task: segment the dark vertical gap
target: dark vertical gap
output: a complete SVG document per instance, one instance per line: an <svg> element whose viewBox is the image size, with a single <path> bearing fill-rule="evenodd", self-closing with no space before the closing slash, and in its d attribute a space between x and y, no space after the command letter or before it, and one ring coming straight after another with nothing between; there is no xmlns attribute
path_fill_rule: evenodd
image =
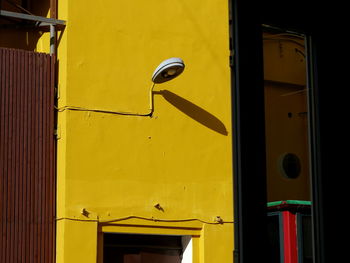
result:
<svg viewBox="0 0 350 263"><path fill-rule="evenodd" d="M5 146L5 156L6 160L5 165L6 190L5 201L6 199L6 240L5 238L6 246L6 255L5 262L9 259L10 245L11 231L10 210L9 206L11 205L9 198L11 193L10 188L11 184L9 176L10 168L10 159L11 161L10 154L11 154L10 149L11 140L10 136L11 132L11 124L10 120L11 106L11 93L9 88L10 84L10 53L11 52L7 51L6 62L6 71L7 69L6 78L6 82L5 84L7 88L7 111L5 112L6 116L6 120L5 125L6 129Z"/></svg>
<svg viewBox="0 0 350 263"><path fill-rule="evenodd" d="M39 166L38 175L38 208L37 212L38 224L38 244L37 242L38 250L38 257L40 261L44 261L43 256L43 248L44 248L42 240L43 240L43 217L44 213L43 208L44 197L43 192L44 194L43 183L44 183L43 178L44 174L43 167L43 125L44 127L43 118L43 77L44 65L43 60L44 54L38 54L38 58L40 65L38 79L38 90L39 88L38 97L38 128L38 168Z"/></svg>
<svg viewBox="0 0 350 263"><path fill-rule="evenodd" d="M9 154L8 150L9 146L9 116L10 104L9 106L10 99L8 85L9 87L9 77L10 73L9 60L10 55L9 54L9 50L4 50L5 57L4 62L5 79L4 83L5 91L5 103L4 120L4 139L5 137L4 146L4 160L5 158L4 165L4 194L5 198L4 207L5 205L4 212L4 233L5 231L4 238L4 254L3 259L5 263L8 259L9 243L9 232L10 234L9 228L10 224L9 223L9 212L8 207L9 187L8 180L9 182L8 174L8 170Z"/></svg>
<svg viewBox="0 0 350 263"><path fill-rule="evenodd" d="M21 262L24 255L22 255L22 247L24 246L23 239L23 232L24 234L23 225L24 205L24 197L23 199L25 181L23 169L24 165L24 125L23 127L24 119L24 87L23 89L24 83L24 51L20 51L18 55L19 57L18 63L19 63L18 67L19 73L19 90L20 94L19 101L20 106L19 109L19 130L18 134L19 138L19 145L18 150L20 158L19 159L19 165L18 169L19 173L19 187L20 187L18 195L19 200L19 204L18 225L19 231L18 238L19 236L18 247L18 258L17 262Z"/></svg>
<svg viewBox="0 0 350 263"><path fill-rule="evenodd" d="M52 70L51 66L52 62L52 57L47 55L47 71L46 73L47 77L46 96L47 104L45 109L46 115L46 153L47 151L46 159L47 167L46 165L47 177L47 182L46 180L47 188L47 211L46 215L47 227L47 243L49 247L47 255L47 262L53 262L53 252L55 244L52 241L52 235L54 234L52 230L52 221L53 219L50 211L56 207L55 201L51 198L51 194L55 186L52 181L54 175L50 168L53 161L51 157L53 153L51 150L51 145L54 138L53 135L53 131L52 134L50 128L53 124L50 117L53 109L53 105L51 103L51 94L53 87L51 84L51 78Z"/></svg>
<svg viewBox="0 0 350 263"><path fill-rule="evenodd" d="M16 207L15 214L16 221L15 219L16 233L15 238L16 238L15 242L16 246L15 253L15 259L14 257L15 262L19 262L21 255L20 256L21 236L21 224L20 226L22 205L21 199L22 189L21 164L22 153L21 148L22 144L21 143L21 128L22 130L21 123L21 101L22 97L21 84L21 53L17 51L16 58L16 64L15 62L16 70L16 86L17 94L15 99L16 103L16 145L15 149L16 155L16 187L15 191L16 191L15 203Z"/></svg>
<svg viewBox="0 0 350 263"><path fill-rule="evenodd" d="M14 257L14 252L15 242L14 244L15 226L14 218L15 210L15 189L14 191L15 185L15 150L14 152L15 144L15 120L14 122L15 108L16 104L14 99L16 95L15 92L15 87L14 74L15 70L14 63L14 53L10 51L10 86L9 84L10 92L10 98L11 100L9 105L11 110L9 114L9 124L10 128L9 137L10 137L9 152L10 159L9 166L9 172L10 184L9 189L10 193L9 198L10 231L10 252L9 259L11 262Z"/></svg>
<svg viewBox="0 0 350 263"><path fill-rule="evenodd" d="M49 75L49 79L48 102L49 100L48 109L48 140L49 138L48 147L49 157L48 162L48 166L49 180L48 179L49 189L48 197L50 202L48 217L49 229L49 244L53 247L49 251L49 258L50 262L55 262L55 257L56 245L55 241L56 234L55 230L56 224L55 218L56 204L56 200L55 196L56 190L56 172L54 168L56 161L54 157L55 156L54 143L55 138L54 133L54 99L54 91L55 87L53 82L55 74L55 70L54 63L55 55L50 56L49 65L50 70Z"/></svg>
<svg viewBox="0 0 350 263"><path fill-rule="evenodd" d="M235 241L236 253L238 262L260 262L262 257L266 258L267 242L266 178L264 108L262 33L259 4L254 1L232 0L233 20L234 63L232 72L233 86L233 100L232 105L234 144L234 153L235 213Z"/></svg>
<svg viewBox="0 0 350 263"><path fill-rule="evenodd" d="M42 230L41 238L41 248L42 246L41 253L42 257L41 260L47 262L46 256L46 252L48 244L46 241L47 230L46 225L46 206L47 200L46 189L47 191L46 184L46 175L47 177L46 168L46 158L45 153L46 153L45 149L46 143L46 118L45 120L46 114L46 86L46 72L47 68L46 65L47 55L43 53L42 60L43 65L42 82L42 106L41 110L42 114L42 123L41 121L42 129L42 140L41 144L42 152L41 156L42 162L41 170L42 176L42 185L41 218L41 232Z"/></svg>
<svg viewBox="0 0 350 263"><path fill-rule="evenodd" d="M3 237L4 233L3 228L4 224L3 211L3 205L4 187L3 189L4 184L3 161L4 163L3 147L0 147L0 175L1 173L0 180L0 214L0 261L4 260L3 259L2 257L3 251ZM3 139L4 135L3 128L3 123L4 119L3 115L4 109L3 110L4 104L4 90L3 81L4 69L3 65L4 57L3 50L0 50L0 145L4 145Z"/></svg>
<svg viewBox="0 0 350 263"><path fill-rule="evenodd" d="M50 190L52 186L50 183L51 174L49 169L50 165L50 140L51 140L49 128L50 126L49 120L50 110L50 91L51 87L50 85L51 63L51 56L47 54L46 59L46 64L45 69L46 67L45 78L45 99L46 103L44 111L45 111L45 154L46 152L45 159L46 164L45 169L45 187L46 185L45 198L46 201L45 206L45 231L46 235L45 238L46 248L47 246L45 258L46 262L52 262L51 257L51 251L53 250L53 246L51 243L50 237L51 233L50 228L51 228L50 211L51 206L56 206L51 201L50 194Z"/></svg>
<svg viewBox="0 0 350 263"><path fill-rule="evenodd" d="M28 95L26 99L27 101L27 131L28 137L26 138L28 146L26 154L28 158L27 161L27 171L26 200L27 213L26 220L26 245L27 243L26 249L26 253L29 257L29 262L32 262L30 257L32 244L31 243L31 222L32 208L31 206L32 202L31 198L32 172L32 161L33 157L32 152L33 145L31 141L33 136L32 127L32 114L31 110L32 104L31 102L33 94L32 89L32 77L33 57L32 53L27 53L28 64L27 69L26 89L28 90Z"/></svg>
<svg viewBox="0 0 350 263"><path fill-rule="evenodd" d="M35 207L35 171L36 173L35 166L35 143L36 145L35 138L36 134L35 133L35 90L36 92L35 85L34 81L35 77L34 71L35 72L36 63L34 54L31 54L31 62L32 60L30 71L31 76L30 83L31 96L30 101L30 125L31 135L30 139L31 149L30 154L31 158L30 163L30 203L29 201L30 209L30 220L29 224L30 234L30 254L29 258L31 263L34 263L35 249L35 242L34 237L35 233L34 230L35 218L34 220L35 214L34 215Z"/></svg>
<svg viewBox="0 0 350 263"><path fill-rule="evenodd" d="M35 129L34 136L34 143L35 147L34 162L35 167L34 172L34 215L33 219L34 231L33 239L34 245L34 259L37 263L40 259L39 241L40 239L39 224L40 216L38 212L39 211L40 193L40 169L39 165L40 151L40 121L39 117L40 107L41 102L40 99L40 82L39 84L40 76L40 60L37 54L35 57L36 65L34 73L35 75L34 81L35 93L35 99L33 103L34 107L34 125Z"/></svg>
<svg viewBox="0 0 350 263"><path fill-rule="evenodd" d="M12 172L11 167L11 162L12 158L11 154L12 132L12 121L11 123L12 115L12 104L13 106L12 99L12 81L11 76L12 78L11 70L12 72L11 59L11 52L8 52L8 80L7 84L8 90L8 106L7 127L8 125L7 134L7 154L6 152L7 158L7 169L6 173L7 181L7 198L6 196L7 204L7 256L6 260L11 260L11 253L12 229L11 206L12 208L11 199L11 193L12 193L11 189L12 185L11 172Z"/></svg>
<svg viewBox="0 0 350 263"><path fill-rule="evenodd" d="M26 170L27 162L27 136L28 138L27 129L28 125L27 122L27 118L26 114L27 110L27 102L28 90L26 85L27 77L27 66L28 62L27 57L27 52L22 52L22 91L23 95L22 100L22 116L23 120L22 127L22 132L23 144L22 151L23 155L22 168L23 186L22 191L23 191L22 196L22 203L23 209L21 226L22 224L22 231L23 231L21 239L22 244L21 249L21 262L25 262L26 252L25 253L27 231L26 230L27 214L26 199L27 193L26 188L27 182L27 168Z"/></svg>
<svg viewBox="0 0 350 263"><path fill-rule="evenodd" d="M46 159L46 152L47 154L46 147L47 143L46 140L47 136L46 131L47 120L46 119L46 101L47 103L46 96L47 87L46 83L47 59L47 55L43 55L43 64L42 87L42 97L43 101L42 112L42 130L43 134L42 147L42 164L43 188L42 199L43 197L42 206L42 235L42 261L48 262L46 256L48 244L46 239L48 232L46 219L47 217L47 211L46 207L48 199L47 198L47 188L46 184L47 180Z"/></svg>
<svg viewBox="0 0 350 263"><path fill-rule="evenodd" d="M19 98L20 94L19 85L19 77L20 73L18 69L19 65L19 60L18 53L14 55L14 89L15 93L14 100L14 120L13 118L14 126L14 143L13 147L14 155L14 167L13 171L14 181L14 196L13 194L14 200L14 238L13 259L16 263L18 260L18 254L19 232L18 225L19 203L20 178L19 175L19 159L20 155L19 148L19 110L20 103Z"/></svg>
<svg viewBox="0 0 350 263"><path fill-rule="evenodd" d="M13 196L14 208L14 215L13 213L14 221L14 234L13 238L14 242L13 255L13 259L16 263L18 260L18 254L19 232L18 225L19 203L20 177L19 179L19 154L20 156L19 147L19 116L20 108L19 110L20 103L19 98L20 94L19 85L19 81L20 71L18 70L19 64L19 58L18 54L14 53L14 84L13 88L15 92L13 102L14 100L14 113L13 117L14 117L13 121L14 125L14 142L13 146L14 158L13 164L14 164L13 174L14 178L14 186L13 188L14 192Z"/></svg>
<svg viewBox="0 0 350 263"><path fill-rule="evenodd" d="M3 253L2 248L3 244L2 239L3 233L2 229L3 223L3 217L2 219L3 213L3 203L2 199L3 195L3 172L2 168L3 158L1 147L0 148L0 261L2 261L1 254ZM2 92L3 92L2 82L2 78L3 74L2 67L3 53L1 49L0 50L0 145L3 145L2 138L3 137L2 124L3 119L2 115L3 111L2 106L3 108L3 102L2 100L3 96ZM0 6L1 8L1 3Z"/></svg>
<svg viewBox="0 0 350 263"><path fill-rule="evenodd" d="M56 101L55 90L57 79L56 79L58 72L58 65L55 54L51 55L50 72L50 93L49 126L50 150L49 148L50 156L50 191L51 189L50 196L50 203L52 204L51 208L50 221L50 228L51 244L53 248L51 251L52 252L51 257L52 262L55 262L56 246L56 212L57 214L56 207L57 182L56 169L56 138L54 135L54 130L56 126L57 117L55 117L55 113L54 108Z"/></svg>
<svg viewBox="0 0 350 263"><path fill-rule="evenodd" d="M16 170L16 145L17 135L16 122L17 107L16 98L17 94L16 71L16 58L15 54L11 51L11 81L12 83L10 88L12 93L12 101L11 105L12 113L10 117L11 127L12 131L11 132L11 146L10 144L11 166L10 174L11 180L11 194L10 198L11 206L11 252L10 260L12 261L16 257L15 253L16 247L16 211L17 207L16 202L16 181L17 177Z"/></svg>
<svg viewBox="0 0 350 263"><path fill-rule="evenodd" d="M318 263L319 262L323 262L323 257L319 256L317 251L321 244L318 242L324 242L318 238L319 234L317 229L319 228L320 224L323 219L321 215L322 210L319 210L319 202L321 202L319 194L320 192L317 186L319 179L319 167L318 154L319 150L318 148L319 144L318 140L317 131L318 124L316 108L317 102L317 82L315 78L316 76L314 71L315 69L315 60L313 43L311 35L306 38L307 50L308 83L309 93L309 106L308 113L309 111L310 137L310 155L312 164L311 167L311 180L312 202L312 209L313 235L314 261Z"/></svg>
<svg viewBox="0 0 350 263"><path fill-rule="evenodd" d="M9 51L8 55L9 57L8 63L9 61L8 68L8 88L9 86L8 93L9 99L8 104L8 127L7 150L7 204L7 227L8 235L7 233L8 238L7 242L8 250L7 256L7 260L11 260L11 256L12 228L12 216L11 212L12 208L11 200L12 188L11 190L12 184L12 179L10 176L11 172L12 172L11 168L12 168L11 164L12 156L11 157L12 151L11 153L12 136L13 132L12 131L12 104L13 106L12 97L12 81L11 77L12 77L11 57L11 53Z"/></svg>
<svg viewBox="0 0 350 263"><path fill-rule="evenodd" d="M53 254L54 244L51 237L53 233L52 230L52 217L51 212L53 208L52 206L56 206L51 197L52 189L54 186L52 180L53 175L51 171L51 145L53 138L53 134L50 133L51 120L50 115L51 117L51 111L53 107L51 104L51 89L54 89L51 85L51 81L52 69L51 70L52 62L52 56L49 55L47 63L47 85L46 96L47 102L46 111L47 113L46 117L47 149L48 154L46 159L47 163L47 183L48 187L47 196L48 200L47 209L47 221L48 237L47 241L51 248L48 252L47 258L48 262L52 262Z"/></svg>
<svg viewBox="0 0 350 263"><path fill-rule="evenodd" d="M46 115L46 153L47 151L46 159L47 167L46 165L47 177L47 183L46 181L47 187L47 211L46 215L47 225L47 243L49 247L47 257L47 262L52 262L51 256L53 248L53 244L51 242L51 223L50 210L52 206L56 206L56 204L52 202L52 200L50 197L51 190L53 186L50 182L51 180L52 174L50 170L50 165L51 155L50 148L51 140L53 140L53 134L50 134L50 121L51 107L54 107L50 104L51 100L50 96L51 92L51 85L50 81L51 69L51 56L48 56L47 61L47 82L46 95L47 105L45 110L47 114Z"/></svg>
<svg viewBox="0 0 350 263"><path fill-rule="evenodd" d="M21 141L21 147L20 149L22 157L21 162L21 176L22 182L21 197L21 205L22 205L20 222L21 232L20 242L21 242L20 250L19 254L20 254L20 262L24 261L25 254L23 253L25 245L25 224L24 226L26 209L25 206L25 187L26 183L25 168L25 156L26 158L25 151L25 140L26 136L25 132L25 98L26 94L25 83L25 70L26 64L25 57L25 53L23 50L21 53L21 95L21 135L20 133Z"/></svg>
<svg viewBox="0 0 350 263"><path fill-rule="evenodd" d="M47 222L47 203L48 205L47 186L48 175L47 170L47 149L46 151L47 145L47 134L46 130L47 124L47 91L48 93L47 76L48 67L47 63L48 59L48 55L45 54L43 57L43 63L44 61L43 70L43 105L42 110L43 116L42 120L43 130L43 134L42 149L43 153L42 155L43 165L42 169L43 173L43 187L42 218L42 228L43 234L42 236L43 252L42 254L43 256L42 261L49 262L47 258L47 252L49 245L47 238L48 233Z"/></svg>
<svg viewBox="0 0 350 263"><path fill-rule="evenodd" d="M24 51L18 51L17 54L18 80L19 94L17 98L17 101L19 105L18 110L18 144L17 149L18 155L17 159L18 165L17 169L18 171L18 182L17 186L18 206L18 215L17 224L18 228L17 257L17 262L22 262L24 256L22 253L22 248L24 245L23 234L24 236L24 227L23 223L24 217L23 218L25 208L24 201L24 194L25 182L23 165L25 156L24 151L24 125L23 127L24 119L24 101L25 97L23 84L24 86L24 70L23 72L24 64Z"/></svg>
<svg viewBox="0 0 350 263"><path fill-rule="evenodd" d="M5 157L3 152L5 143L4 142L4 123L5 117L4 113L5 101L5 89L4 80L5 70L4 63L5 59L4 50L0 49L0 144L3 147L0 147L0 175L1 173L0 180L0 212L1 210L0 219L0 262L4 261L3 254L4 256L4 243L3 238L5 233L4 228L5 224L4 211L4 185L5 181L4 178L5 176L4 171L4 167Z"/></svg>
<svg viewBox="0 0 350 263"><path fill-rule="evenodd" d="M27 65L26 56L26 52L22 52L22 63L21 61L22 67L22 84L21 82L23 96L22 99L22 132L21 136L23 140L22 149L23 158L22 163L22 175L23 179L22 196L22 204L23 208L22 213L22 219L21 224L22 228L21 245L21 262L25 262L24 260L25 256L26 236L26 211L27 213L26 204L26 186L27 182L26 171L27 156L26 151L27 145L26 140L27 142L26 126L27 128L26 115L26 99L27 95L26 82L26 69Z"/></svg>
<svg viewBox="0 0 350 263"><path fill-rule="evenodd" d="M10 81L9 77L10 73L10 64L9 57L10 59L10 54L9 50L5 50L5 106L6 104L4 115L5 120L4 123L5 130L4 153L5 162L4 163L4 171L5 185L4 183L5 191L4 197L5 203L5 207L4 211L5 215L4 217L5 221L5 225L4 232L5 230L4 241L4 263L9 259L9 252L10 228L9 207L8 209L9 201L9 176L8 178L9 172L9 148L10 140L9 136L10 124L9 120L10 104L10 95L9 88Z"/></svg>
<svg viewBox="0 0 350 263"><path fill-rule="evenodd" d="M0 77L1 81L0 86L1 84L1 96L0 98L2 102L1 111L1 133L0 140L2 147L0 147L1 165L2 176L1 177L2 183L1 188L2 186L2 196L1 200L2 204L2 213L1 217L2 217L1 235L0 237L1 241L0 252L1 250L0 256L1 262L4 262L6 258L6 245L7 223L6 204L7 186L6 169L7 155L6 157L7 140L6 136L7 136L6 128L7 128L6 124L7 116L7 91L6 86L7 66L6 62L7 58L7 54L6 50L2 50L2 57L0 62L2 65L2 71Z"/></svg>
<svg viewBox="0 0 350 263"><path fill-rule="evenodd" d="M47 230L46 223L46 217L47 217L46 213L47 209L46 210L46 205L48 201L47 196L47 188L46 183L47 179L46 162L46 153L47 155L46 146L46 121L47 123L46 116L46 88L47 90L46 82L47 60L47 56L48 55L44 54L43 61L44 65L43 66L43 90L42 92L43 96L42 119L42 130L43 134L42 147L42 162L43 184L43 188L42 215L42 246L43 244L42 259L43 261L48 262L46 256L48 245L46 238L48 229Z"/></svg>
<svg viewBox="0 0 350 263"><path fill-rule="evenodd" d="M13 55L11 51L9 54L10 61L9 76L9 92L10 96L9 111L9 138L8 155L9 159L8 166L8 200L9 208L8 206L9 224L9 239L10 237L9 246L9 260L11 260L13 256L13 234L14 230L13 217L13 211L14 207L13 202L13 193L14 193L13 189L14 185L13 180L14 182L13 169L13 137L14 131L13 122L14 106L13 97L14 99L13 91L14 93L13 86Z"/></svg>
<svg viewBox="0 0 350 263"><path fill-rule="evenodd" d="M41 128L42 124L41 115L42 102L41 93L41 83L42 67L41 54L37 54L36 58L37 62L36 75L36 117L35 115L36 123L36 144L37 148L36 153L36 161L35 159L37 169L36 172L36 203L35 216L36 222L35 220L36 242L36 259L41 262L41 212L38 212L41 210L42 194L42 170L41 164L42 166L41 157L41 141L42 137Z"/></svg>
<svg viewBox="0 0 350 263"><path fill-rule="evenodd" d="M17 115L17 103L16 99L17 95L16 70L16 58L15 53L11 52L11 71L12 77L11 75L12 86L11 84L12 100L11 107L12 109L11 120L11 125L12 129L11 136L12 137L10 149L11 151L11 169L10 173L11 179L11 195L10 197L11 207L11 253L10 260L13 261L16 257L15 253L16 247L16 212L17 208L16 199L16 181L17 177L16 170L16 144L17 136L16 132L17 132L16 126L17 118L16 113Z"/></svg>

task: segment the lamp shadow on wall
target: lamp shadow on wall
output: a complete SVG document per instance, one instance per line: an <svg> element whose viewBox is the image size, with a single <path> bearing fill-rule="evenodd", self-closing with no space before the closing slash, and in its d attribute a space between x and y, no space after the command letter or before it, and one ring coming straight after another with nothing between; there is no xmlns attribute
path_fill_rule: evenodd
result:
<svg viewBox="0 0 350 263"><path fill-rule="evenodd" d="M160 91L154 91L153 94L162 95L166 101L167 101L179 110L194 120L198 122L204 126L216 132L226 136L229 134L224 124L216 117L202 108L187 100L179 96L178 95L167 90L162 90Z"/></svg>

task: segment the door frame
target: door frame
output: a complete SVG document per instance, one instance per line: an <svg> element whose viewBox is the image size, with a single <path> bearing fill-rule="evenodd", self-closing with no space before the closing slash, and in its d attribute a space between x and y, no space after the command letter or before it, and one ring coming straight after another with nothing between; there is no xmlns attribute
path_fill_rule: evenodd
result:
<svg viewBox="0 0 350 263"><path fill-rule="evenodd" d="M330 216L330 201L332 197L329 191L325 191L325 186L330 187L331 162L327 158L329 154L329 140L331 135L326 132L326 124L330 117L324 114L328 101L327 85L332 78L332 74L324 74L329 67L327 63L327 50L324 37L323 30L319 25L324 17L320 9L327 10L326 6L318 6L319 13L312 12L314 7L313 3L306 3L300 0L292 1L288 6L285 1L273 1L231 0L231 26L230 30L232 57L231 61L232 87L232 105L234 184L235 249L234 254L235 262L244 263L257 262L261 261L267 250L267 229L266 224L267 212L265 135L264 110L263 53L262 24L267 24L303 33L307 36L306 40L308 53L308 84L313 87L309 97L310 135L312 178L312 205L314 245L314 262L331 262L331 255L327 249L328 245L326 237L330 232L331 225Z"/></svg>

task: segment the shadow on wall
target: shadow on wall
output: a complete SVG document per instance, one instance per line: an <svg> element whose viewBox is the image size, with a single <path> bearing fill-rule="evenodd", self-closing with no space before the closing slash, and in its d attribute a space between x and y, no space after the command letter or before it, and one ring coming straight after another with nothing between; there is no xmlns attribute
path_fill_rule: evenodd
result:
<svg viewBox="0 0 350 263"><path fill-rule="evenodd" d="M224 124L216 117L202 108L183 98L167 90L163 90L159 91L155 91L152 93L162 95L166 101L167 101L179 110L194 120L198 122L208 128L216 132L226 136L229 134Z"/></svg>
<svg viewBox="0 0 350 263"><path fill-rule="evenodd" d="M43 33L44 32L40 32L39 28L35 26L35 22L31 22L18 19L2 17L0 15L0 47L3 47L21 49L31 51L35 51L38 42ZM46 17L48 15L50 8L50 0L23 1L13 0L0 0L0 9L8 11L32 15L38 16L42 16Z"/></svg>

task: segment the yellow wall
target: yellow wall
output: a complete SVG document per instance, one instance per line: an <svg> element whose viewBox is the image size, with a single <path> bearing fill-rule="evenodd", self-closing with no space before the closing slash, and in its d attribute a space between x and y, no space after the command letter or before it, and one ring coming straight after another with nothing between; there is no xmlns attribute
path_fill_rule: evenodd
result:
<svg viewBox="0 0 350 263"><path fill-rule="evenodd" d="M67 27L58 33L58 80L57 201L57 262L102 262L103 232L179 235L191 235L193 239L194 262L232 262L233 238L232 145L229 52L228 1L172 0L131 1L127 0L84 1L59 0L58 18L67 21ZM305 92L293 93L306 88L305 62L303 42L289 36L266 34L264 42L266 93L266 101L268 197L270 201L285 199L309 199L309 184L307 160L306 115L300 114L307 111L305 104ZM187 65L184 73L173 81L155 86L154 100L155 110L153 117L129 116L93 112L92 109L120 112L145 113L149 112L149 90L151 86L151 75L160 62L170 57L181 57ZM49 52L49 33L37 31L16 31L1 29L0 46ZM278 158L285 152L295 152L302 160L302 175L294 180L284 178L278 170ZM49 16L49 0L33 1L31 10L35 15ZM68 107L82 107L85 111L73 111ZM219 215L224 224L219 224L214 220ZM289 112L293 112L293 120L286 117Z"/></svg>
<svg viewBox="0 0 350 263"><path fill-rule="evenodd" d="M189 228L194 228L195 251L194 262L232 262L233 238L233 215L231 131L231 107L228 28L228 1L217 1L183 0L145 1L109 0L103 1L59 0L59 19L67 20L66 30L59 35L60 41L58 53L59 65L58 161L58 209L57 262L96 262L101 252L101 225L112 226L108 231L124 232L127 224L130 233L174 234L187 235ZM75 111L65 108L69 106L125 112L148 113L149 91L151 84L151 75L160 62L170 57L182 57L187 67L182 75L167 83L156 85L154 97L155 112L153 117L124 116L86 111ZM225 224L215 224L216 215L224 220ZM161 205L161 210L155 208L156 203ZM84 208L87 212L85 217L81 212ZM148 219L163 220L154 223ZM111 220L118 220L112 223L102 223Z"/></svg>
<svg viewBox="0 0 350 263"><path fill-rule="evenodd" d="M58 18L67 21L67 27L58 33L58 85L57 196L57 262L102 262L103 232L179 235L192 235L194 244L194 262L232 262L233 238L233 213L231 105L229 55L228 2L223 0L215 1L185 0L172 1L168 0L131 1L123 0L88 1L78 0L73 1L59 0ZM265 35L265 64L267 128L267 142L268 194L269 201L285 199L309 199L309 194L307 137L299 131L306 127L306 116L297 114L305 111L305 93L297 93L285 98L284 94L302 90L306 86L305 60L299 51L306 52L300 45L286 36ZM129 116L93 112L88 109L108 110L118 112L147 113L149 109L149 90L151 86L151 75L160 62L170 57L181 57L187 65L184 73L173 81L155 86L154 101L155 111L153 117ZM0 45L44 52L49 50L48 33L19 31L15 33L1 30ZM296 180L285 179L278 170L278 158L285 152L296 152L302 159L302 175ZM31 8L35 15L48 16L48 1L42 0ZM73 111L68 107L83 107L85 111ZM293 112L295 117L292 121L286 117L288 112ZM214 220L219 215L224 224L219 224ZM273 129L276 122L283 130Z"/></svg>

